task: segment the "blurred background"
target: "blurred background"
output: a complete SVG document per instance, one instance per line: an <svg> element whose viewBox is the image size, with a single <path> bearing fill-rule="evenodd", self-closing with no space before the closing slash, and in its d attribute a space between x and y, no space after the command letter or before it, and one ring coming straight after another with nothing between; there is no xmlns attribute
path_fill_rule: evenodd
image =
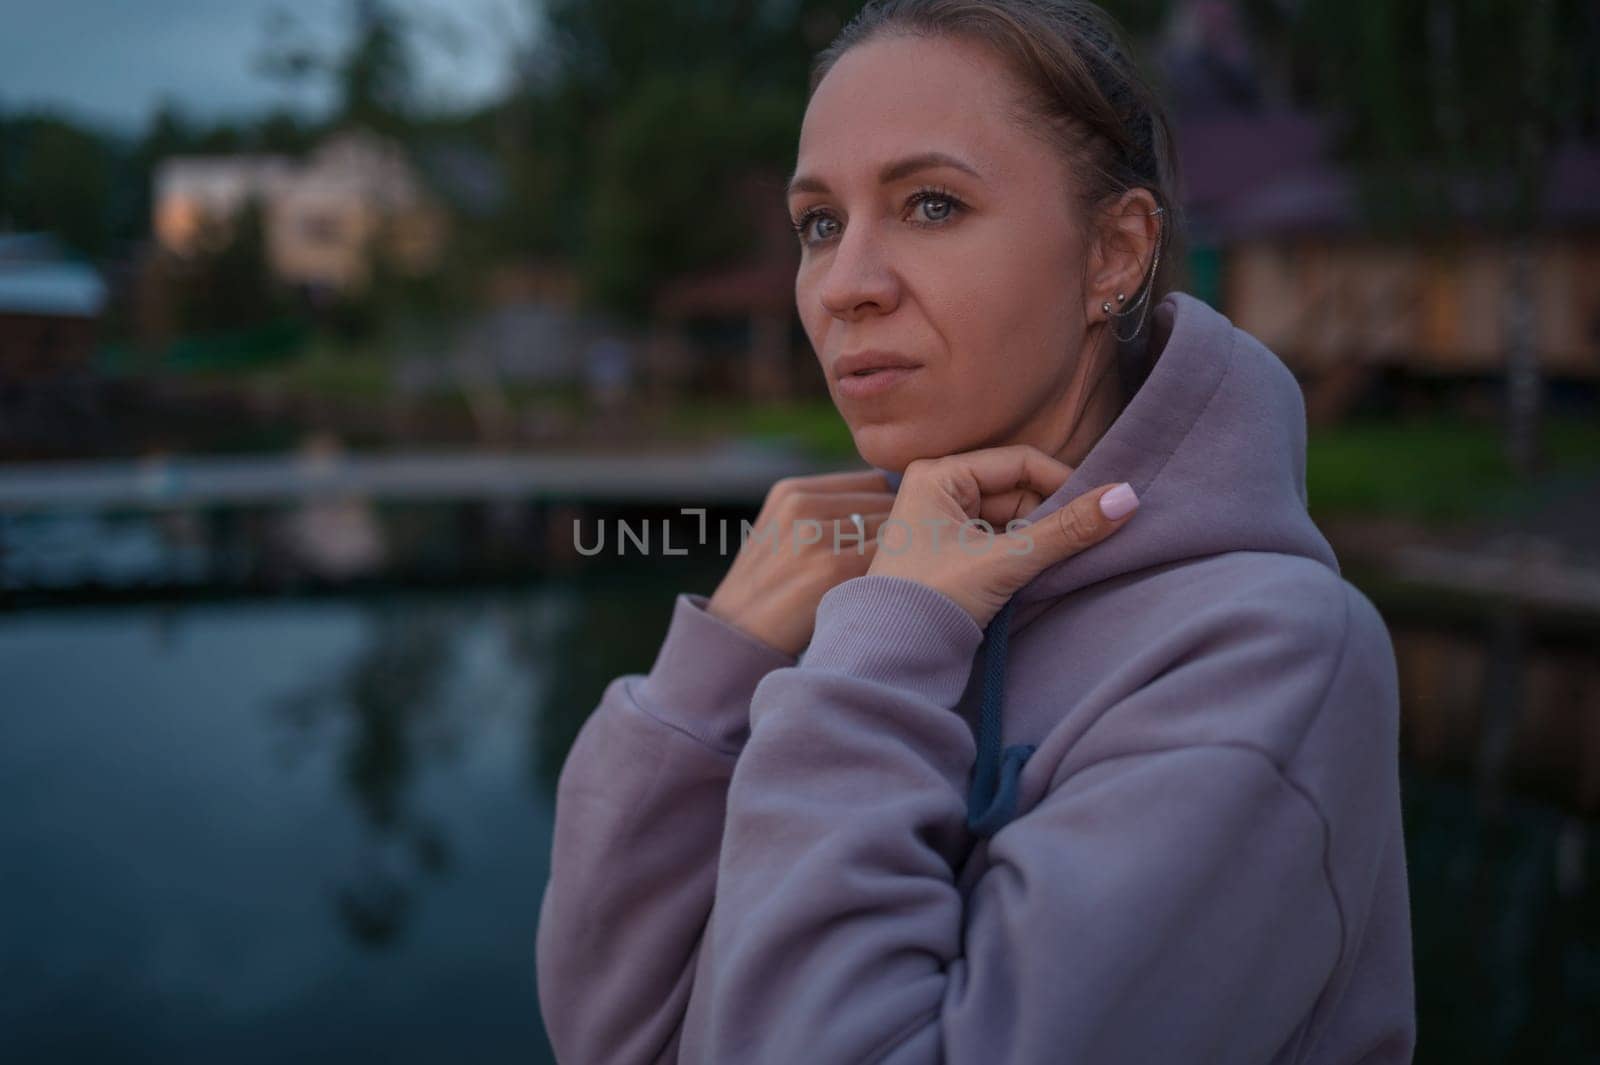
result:
<svg viewBox="0 0 1600 1065"><path fill-rule="evenodd" d="M793 310L798 248L784 209L810 58L858 7L854 2L588 0L6 1L0 21L0 1053L8 1061L549 1061L535 990L533 940L547 865L553 785L569 743L612 676L649 668L677 591L711 592L730 558L693 542L698 518L750 518L776 476L860 465ZM1281 354L1307 394L1310 506L1352 580L1381 607L1396 643L1403 697L1403 764L1422 1062L1600 1062L1600 148L1600 8L1588 1L1134 0L1113 3L1174 110L1191 228L1185 285ZM670 532L685 556L576 552L572 529L617 519Z"/></svg>

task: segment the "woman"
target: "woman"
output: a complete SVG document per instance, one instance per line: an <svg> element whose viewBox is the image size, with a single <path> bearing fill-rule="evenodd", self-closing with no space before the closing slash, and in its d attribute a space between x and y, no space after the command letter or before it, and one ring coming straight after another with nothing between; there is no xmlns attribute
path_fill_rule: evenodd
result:
<svg viewBox="0 0 1600 1065"><path fill-rule="evenodd" d="M751 538L711 598L682 594L651 672L615 679L577 739L559 779L550 883L542 904L537 975L548 1033L562 1062L1141 1062L1409 1062L1415 1037L1407 881L1399 805L1396 663L1380 614L1351 584L1306 511L1304 397L1280 359L1201 301L1169 289L1176 193L1167 124L1105 18L1089 4L1040 0L912 0L869 5L817 62L788 201L802 248L795 298L836 403L873 471L788 480L773 489L756 529L815 522L861 526L865 547L786 549ZM958 523L979 517L997 530L956 543Z"/></svg>

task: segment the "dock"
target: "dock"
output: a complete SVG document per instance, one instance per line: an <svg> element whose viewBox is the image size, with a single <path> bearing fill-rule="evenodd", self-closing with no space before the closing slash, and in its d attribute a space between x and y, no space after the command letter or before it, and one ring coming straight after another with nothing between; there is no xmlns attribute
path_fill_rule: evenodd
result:
<svg viewBox="0 0 1600 1065"><path fill-rule="evenodd" d="M356 498L377 502L458 503L508 500L600 504L758 505L774 482L785 476L823 472L814 461L780 448L725 446L701 451L640 454L548 453L401 453L397 454L208 456L30 463L0 466L0 512L20 513L69 509L122 510L203 509L222 506L293 504L328 498Z"/></svg>

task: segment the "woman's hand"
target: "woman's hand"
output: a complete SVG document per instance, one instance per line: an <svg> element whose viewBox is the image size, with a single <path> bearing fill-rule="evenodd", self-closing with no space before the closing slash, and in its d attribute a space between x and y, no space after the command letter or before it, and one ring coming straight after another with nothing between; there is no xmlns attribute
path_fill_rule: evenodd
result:
<svg viewBox="0 0 1600 1065"><path fill-rule="evenodd" d="M1024 524L1020 520L1066 482L1073 469L1028 444L984 449L909 463L887 521L878 532L880 544L867 572L905 577L929 585L962 605L980 626L985 626L1016 591L1047 567L1103 540L1126 524L1137 501L1129 487L1110 499L1118 519L1109 518L1099 504L1118 484L1107 484L1085 493L1036 522ZM1115 510L1120 499L1126 510Z"/></svg>
<svg viewBox="0 0 1600 1065"><path fill-rule="evenodd" d="M709 612L772 646L796 656L811 639L818 603L828 590L847 579L865 574L876 552L875 534L896 499L883 475L873 471L789 477L776 482L769 491L749 539L743 543L729 571L706 605ZM863 516L865 535L858 540L851 513Z"/></svg>

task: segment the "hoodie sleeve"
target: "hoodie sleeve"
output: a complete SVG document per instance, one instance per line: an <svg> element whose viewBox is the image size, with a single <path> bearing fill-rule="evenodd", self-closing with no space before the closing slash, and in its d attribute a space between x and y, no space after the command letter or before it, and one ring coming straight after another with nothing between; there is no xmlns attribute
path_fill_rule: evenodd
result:
<svg viewBox="0 0 1600 1065"><path fill-rule="evenodd" d="M966 792L976 746L969 722L955 711L983 632L957 603L925 585L897 577L865 575L836 586L821 600L813 643L797 666L776 671L759 683L751 705L751 733L731 783L716 895L682 1036L682 1060L709 1065L815 1060L838 1064L1222 1061L1266 1064L1292 1040L1332 971L1341 946L1340 916L1323 865L1325 832L1318 810L1261 752L1228 744L1187 745L1104 758L1054 783L1042 800L990 839L989 867L963 900L956 875L975 842L965 830ZM1286 675L1305 681L1305 662L1334 658L1327 648L1269 634L1226 658L1228 681L1196 680L1189 668L1215 669L1203 654L1162 673L1112 709L1181 715L1199 700L1287 699Z"/></svg>
<svg viewBox="0 0 1600 1065"><path fill-rule="evenodd" d="M665 637L650 672L612 679L572 744L557 783L550 875L541 904L536 946L537 989L547 1033L559 1061L615 1064L676 1061L676 1043L703 926L711 907L728 781L748 731L749 698L762 676L797 659L708 613L703 595L678 595Z"/></svg>

